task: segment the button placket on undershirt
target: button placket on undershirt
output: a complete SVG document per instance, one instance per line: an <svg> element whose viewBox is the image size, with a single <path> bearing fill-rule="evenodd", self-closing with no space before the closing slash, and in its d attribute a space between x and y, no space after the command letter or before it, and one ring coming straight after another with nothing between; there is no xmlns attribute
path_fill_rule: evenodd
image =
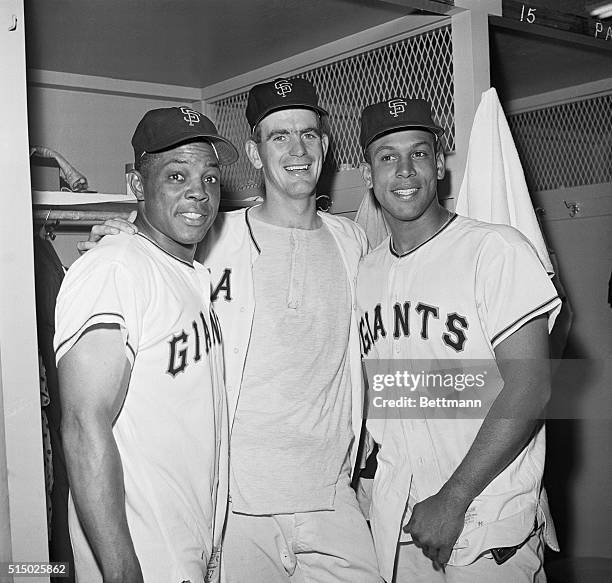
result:
<svg viewBox="0 0 612 583"><path fill-rule="evenodd" d="M292 309L297 309L300 305L303 292L305 276L305 270L306 266L304 258L304 241L300 240L301 236L297 229L292 229L290 235L290 247L291 251L289 280L287 306Z"/></svg>

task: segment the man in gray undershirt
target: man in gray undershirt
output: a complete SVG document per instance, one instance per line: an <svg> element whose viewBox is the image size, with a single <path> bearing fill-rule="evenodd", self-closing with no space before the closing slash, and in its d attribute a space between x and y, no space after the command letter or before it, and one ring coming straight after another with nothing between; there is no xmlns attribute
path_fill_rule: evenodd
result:
<svg viewBox="0 0 612 583"><path fill-rule="evenodd" d="M357 325L354 315L354 286L359 260L367 252L367 240L361 228L349 219L316 212L316 186L329 145L321 120L327 114L319 105L314 87L306 79L280 79L251 88L246 114L252 132L245 149L253 167L262 170L266 197L262 205L225 214L204 241L199 258L211 269L213 282L218 282L212 294L225 337L225 363L230 418L233 422L231 445L230 507L223 550L224 573L229 583L270 583L291 581L365 583L381 582L369 532L350 485L350 470L355 458L362 418L361 367Z"/></svg>

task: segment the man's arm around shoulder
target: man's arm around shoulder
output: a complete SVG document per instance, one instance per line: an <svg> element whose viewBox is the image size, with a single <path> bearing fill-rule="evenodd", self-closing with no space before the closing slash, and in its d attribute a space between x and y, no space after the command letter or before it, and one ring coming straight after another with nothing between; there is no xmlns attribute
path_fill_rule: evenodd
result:
<svg viewBox="0 0 612 583"><path fill-rule="evenodd" d="M120 410L126 395L131 366L125 354L123 338L118 325L89 328L59 361L58 370L62 404L62 433L70 486L77 513L102 572L104 582L143 583L143 577L130 535L126 516L122 464L112 430L113 422Z"/></svg>

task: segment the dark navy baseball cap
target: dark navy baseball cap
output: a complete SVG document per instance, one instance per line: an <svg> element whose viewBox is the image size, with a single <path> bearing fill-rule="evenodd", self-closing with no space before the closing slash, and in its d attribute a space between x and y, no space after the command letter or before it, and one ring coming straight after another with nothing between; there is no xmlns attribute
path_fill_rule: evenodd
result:
<svg viewBox="0 0 612 583"><path fill-rule="evenodd" d="M429 131L438 137L443 135L444 129L434 123L432 118L430 104L424 99L410 99L402 97L398 97L367 106L361 114L360 145L364 151L371 142L382 135L395 131L407 129L421 129Z"/></svg>
<svg viewBox="0 0 612 583"><path fill-rule="evenodd" d="M158 152L198 138L208 142L212 145L221 164L230 165L238 159L238 151L230 141L220 135L212 121L201 113L186 106L176 107L155 109L147 112L138 124L131 141L134 150L135 160L139 159L146 153Z"/></svg>
<svg viewBox="0 0 612 583"><path fill-rule="evenodd" d="M303 108L312 110L324 116L329 113L319 106L317 93L314 87L308 80L299 77L292 79L280 78L270 82L256 85L249 91L246 113L247 120L252 131L265 116L275 111L283 109Z"/></svg>

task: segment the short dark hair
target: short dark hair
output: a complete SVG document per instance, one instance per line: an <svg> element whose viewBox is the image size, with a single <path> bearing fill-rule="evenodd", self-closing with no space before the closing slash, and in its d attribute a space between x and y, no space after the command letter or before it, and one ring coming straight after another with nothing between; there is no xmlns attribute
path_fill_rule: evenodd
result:
<svg viewBox="0 0 612 583"><path fill-rule="evenodd" d="M157 153L144 153L141 157L135 160L134 169L138 171L144 177L147 175L151 167L156 159L158 155Z"/></svg>
<svg viewBox="0 0 612 583"><path fill-rule="evenodd" d="M253 129L251 133L250 139L256 143L258 144L261 143L262 136L261 123L257 123L255 127Z"/></svg>

